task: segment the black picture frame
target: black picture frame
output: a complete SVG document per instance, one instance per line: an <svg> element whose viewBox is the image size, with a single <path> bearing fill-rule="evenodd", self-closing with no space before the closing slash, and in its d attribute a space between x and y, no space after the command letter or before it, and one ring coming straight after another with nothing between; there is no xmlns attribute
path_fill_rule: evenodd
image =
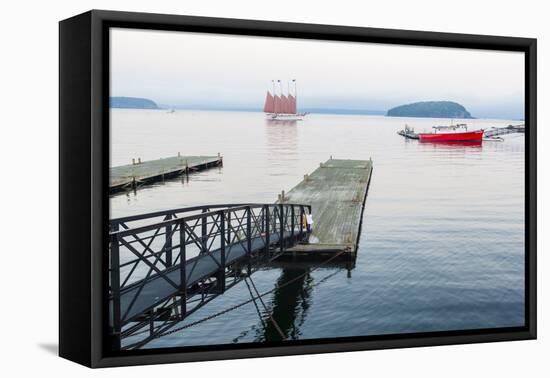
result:
<svg viewBox="0 0 550 378"><path fill-rule="evenodd" d="M536 70L537 54L536 39L524 38L383 29L213 18L93 10L62 21L59 25L59 207L59 356L90 367L101 367L288 355L485 342L535 339L537 326L536 273ZM311 340L274 345L251 344L188 348L174 348L115 354L109 352L109 342L106 338L105 270L108 262L104 253L108 246L106 221L109 213L108 181L109 125L109 27L115 27L309 39L497 50L525 52L525 121L526 125L525 214L525 327L375 336Z"/></svg>

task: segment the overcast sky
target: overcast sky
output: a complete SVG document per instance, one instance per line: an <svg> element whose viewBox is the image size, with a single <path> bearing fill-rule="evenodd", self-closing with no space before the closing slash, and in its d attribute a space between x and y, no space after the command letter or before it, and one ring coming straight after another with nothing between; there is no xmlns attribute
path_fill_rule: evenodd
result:
<svg viewBox="0 0 550 378"><path fill-rule="evenodd" d="M401 104L429 100L446 100L460 102L475 116L482 117L523 118L524 94L524 53L408 46L220 35L126 29L111 29L111 95L149 98L160 104L187 107L255 107L260 109L263 105L266 90L271 89L271 79L281 79L285 83L291 79L298 79L298 107L376 110L385 110Z"/></svg>

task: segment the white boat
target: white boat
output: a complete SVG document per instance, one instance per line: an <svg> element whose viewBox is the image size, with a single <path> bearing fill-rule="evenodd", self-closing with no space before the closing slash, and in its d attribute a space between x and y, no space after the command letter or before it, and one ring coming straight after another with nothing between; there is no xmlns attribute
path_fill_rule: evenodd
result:
<svg viewBox="0 0 550 378"><path fill-rule="evenodd" d="M274 121L294 121L301 120L305 117L307 113L297 113L297 91L296 80L291 80L294 84L294 94L290 94L290 82L287 86L287 95L284 95L281 80L277 80L280 90L280 94L276 93L275 81L272 79L273 89L273 95L268 89L264 106L264 113L266 113L266 119Z"/></svg>

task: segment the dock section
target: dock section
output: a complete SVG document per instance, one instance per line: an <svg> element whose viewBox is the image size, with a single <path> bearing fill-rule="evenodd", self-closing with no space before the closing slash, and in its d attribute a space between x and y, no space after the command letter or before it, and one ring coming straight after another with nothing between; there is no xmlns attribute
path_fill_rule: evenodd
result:
<svg viewBox="0 0 550 378"><path fill-rule="evenodd" d="M120 191L130 188L135 188L139 186L152 183L183 174L187 174L217 166L221 166L223 162L223 158L218 154L218 156L177 156L148 161L134 160L132 164L114 167L110 168L110 174L109 189L111 194Z"/></svg>
<svg viewBox="0 0 550 378"><path fill-rule="evenodd" d="M493 138L498 136L503 135L514 133L525 133L525 126L526 125L523 124L519 125L509 125L505 127L501 127L499 128L495 127L488 129L484 130L484 137L489 138Z"/></svg>
<svg viewBox="0 0 550 378"><path fill-rule="evenodd" d="M302 203L311 205L313 222L311 233L308 244L299 244L287 249L288 253L299 254L317 253L322 254L344 251L351 254L355 254L358 246L364 208L373 169L372 160L349 160L331 159L323 163L311 174L305 175L304 180L287 193L281 195L278 202L291 203Z"/></svg>

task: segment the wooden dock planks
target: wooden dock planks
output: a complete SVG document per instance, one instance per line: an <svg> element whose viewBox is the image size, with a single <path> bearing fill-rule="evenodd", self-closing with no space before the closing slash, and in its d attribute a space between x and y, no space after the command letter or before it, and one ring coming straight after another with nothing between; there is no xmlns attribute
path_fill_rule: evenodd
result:
<svg viewBox="0 0 550 378"><path fill-rule="evenodd" d="M162 180L166 178L173 177L188 172L188 173L222 165L223 159L219 154L218 156L178 156L165 158L110 168L110 172L109 191L113 193L127 188Z"/></svg>
<svg viewBox="0 0 550 378"><path fill-rule="evenodd" d="M288 249L289 252L297 253L346 251L352 254L356 253L360 232L363 212L373 167L372 160L349 160L331 159L322 164L311 174L305 176L303 181L296 186L284 196L284 203L302 203L312 205L313 225L309 244L300 244Z"/></svg>

